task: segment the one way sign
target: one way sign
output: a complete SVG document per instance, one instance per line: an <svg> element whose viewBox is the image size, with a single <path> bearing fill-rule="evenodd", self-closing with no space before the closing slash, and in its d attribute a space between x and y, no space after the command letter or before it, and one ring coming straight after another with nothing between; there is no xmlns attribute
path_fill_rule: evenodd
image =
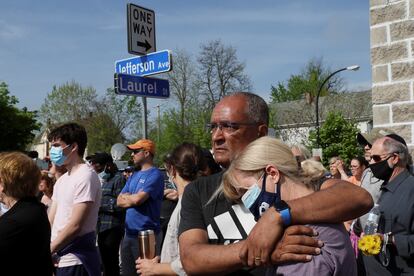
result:
<svg viewBox="0 0 414 276"><path fill-rule="evenodd" d="M156 51L155 32L155 11L142 7L136 5L131 3L127 3L128 39L128 51L130 54L141 55L145 55Z"/></svg>

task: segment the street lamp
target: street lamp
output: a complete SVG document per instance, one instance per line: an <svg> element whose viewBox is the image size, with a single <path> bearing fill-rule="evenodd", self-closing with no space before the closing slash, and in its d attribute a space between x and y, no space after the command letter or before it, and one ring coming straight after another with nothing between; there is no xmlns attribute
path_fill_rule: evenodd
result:
<svg viewBox="0 0 414 276"><path fill-rule="evenodd" d="M319 99L321 91L326 82L333 76L338 73L342 71L349 70L356 71L361 67L358 65L354 65L346 67L337 70L329 75L323 82L319 88L316 98L315 104L316 122L317 137L316 138L317 147L319 148L320 146L319 126Z"/></svg>

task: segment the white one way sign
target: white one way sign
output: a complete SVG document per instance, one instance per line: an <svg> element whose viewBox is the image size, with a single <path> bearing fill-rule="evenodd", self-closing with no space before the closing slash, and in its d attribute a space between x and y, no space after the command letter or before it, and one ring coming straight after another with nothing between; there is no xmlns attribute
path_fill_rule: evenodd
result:
<svg viewBox="0 0 414 276"><path fill-rule="evenodd" d="M128 39L128 51L130 54L141 55L146 55L147 53L156 52L155 27L155 11L142 7L136 5L131 3L127 3Z"/></svg>

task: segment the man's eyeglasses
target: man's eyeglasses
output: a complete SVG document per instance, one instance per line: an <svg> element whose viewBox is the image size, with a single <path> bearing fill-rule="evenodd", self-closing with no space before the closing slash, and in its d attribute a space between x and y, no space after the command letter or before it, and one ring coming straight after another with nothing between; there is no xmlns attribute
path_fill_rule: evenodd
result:
<svg viewBox="0 0 414 276"><path fill-rule="evenodd" d="M381 161L383 160L387 160L395 154L397 154L400 152L391 152L393 153L389 153L380 155L371 155L371 160L372 160L376 163ZM383 158L384 156L388 156L387 155L389 156L384 159Z"/></svg>
<svg viewBox="0 0 414 276"><path fill-rule="evenodd" d="M258 124L256 123L244 123L226 122L223 122L219 123L210 123L206 124L206 127L209 132L212 133L216 131L218 129L225 133L232 133L239 129L240 129L241 126L253 126Z"/></svg>

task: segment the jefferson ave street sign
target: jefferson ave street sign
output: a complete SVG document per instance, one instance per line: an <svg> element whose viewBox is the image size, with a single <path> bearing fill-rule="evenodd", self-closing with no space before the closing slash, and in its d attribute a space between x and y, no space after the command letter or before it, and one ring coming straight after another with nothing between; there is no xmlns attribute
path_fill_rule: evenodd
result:
<svg viewBox="0 0 414 276"><path fill-rule="evenodd" d="M171 71L172 67L171 60L171 55L170 51L166 50L161 51L138 57L134 57L117 61L115 63L115 72L125 74L139 76L144 76L166 72Z"/></svg>
<svg viewBox="0 0 414 276"><path fill-rule="evenodd" d="M123 95L129 95L145 97L162 98L168 98L170 93L169 88L169 84L168 80L153 78L144 77L122 74L115 73L114 78L114 83L115 93Z"/></svg>
<svg viewBox="0 0 414 276"><path fill-rule="evenodd" d="M132 4L133 3L127 3L127 19L128 41L128 52L132 54L140 55L144 55L156 51L155 28L155 12L152 10Z"/></svg>

